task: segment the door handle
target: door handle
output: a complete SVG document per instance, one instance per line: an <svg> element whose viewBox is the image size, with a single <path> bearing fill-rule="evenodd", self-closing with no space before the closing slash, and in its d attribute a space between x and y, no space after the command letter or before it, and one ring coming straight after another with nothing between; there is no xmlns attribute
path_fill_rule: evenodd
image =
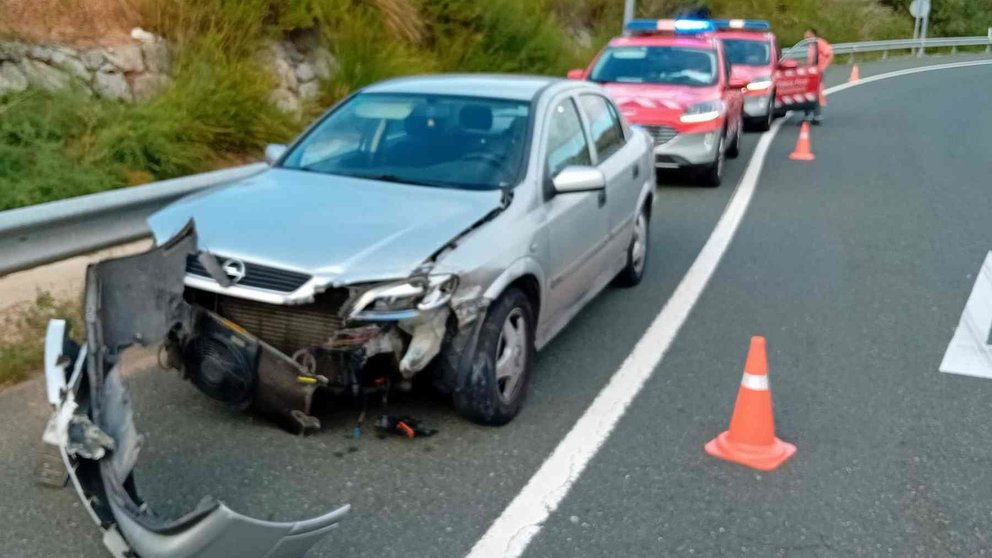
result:
<svg viewBox="0 0 992 558"><path fill-rule="evenodd" d="M632 169L632 175L635 179L639 177L639 165L635 164Z"/></svg>
<svg viewBox="0 0 992 558"><path fill-rule="evenodd" d="M598 196L598 207L601 208L605 206L606 204L607 198L607 194L605 188L604 190L600 190Z"/></svg>

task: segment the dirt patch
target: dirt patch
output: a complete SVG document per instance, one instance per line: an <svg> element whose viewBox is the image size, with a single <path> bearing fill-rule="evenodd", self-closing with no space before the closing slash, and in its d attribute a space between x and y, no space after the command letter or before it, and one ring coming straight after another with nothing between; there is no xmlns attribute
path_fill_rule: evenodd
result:
<svg viewBox="0 0 992 558"><path fill-rule="evenodd" d="M0 38L15 39L33 43L61 43L78 47L87 46L110 46L130 42L130 30L141 23L140 0L0 0Z"/></svg>

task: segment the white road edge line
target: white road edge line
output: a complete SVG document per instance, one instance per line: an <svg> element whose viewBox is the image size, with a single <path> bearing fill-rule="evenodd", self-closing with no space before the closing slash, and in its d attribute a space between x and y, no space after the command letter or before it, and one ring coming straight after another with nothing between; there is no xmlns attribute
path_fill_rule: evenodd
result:
<svg viewBox="0 0 992 558"><path fill-rule="evenodd" d="M472 548L466 558L519 558L550 515L556 509L622 417L630 404L659 365L710 279L731 242L753 196L768 149L785 119L776 122L771 130L762 135L746 170L708 240L670 298L631 352L588 408L520 492ZM990 60L933 65L886 73L829 88L824 93L829 94L867 83L920 72L977 65L992 64Z"/></svg>

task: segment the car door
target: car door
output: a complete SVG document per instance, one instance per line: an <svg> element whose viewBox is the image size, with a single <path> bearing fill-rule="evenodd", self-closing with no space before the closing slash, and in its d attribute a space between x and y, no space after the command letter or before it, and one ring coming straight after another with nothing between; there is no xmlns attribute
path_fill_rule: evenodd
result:
<svg viewBox="0 0 992 558"><path fill-rule="evenodd" d="M555 176L568 166L592 166L592 150L576 104L571 95L564 95L552 101L543 136L545 175L545 210L549 247L549 314L552 331L574 313L574 308L588 291L596 274L602 266L602 259L608 235L608 193L604 191L576 192L555 194L552 182Z"/></svg>
<svg viewBox="0 0 992 558"><path fill-rule="evenodd" d="M589 129L595 164L604 174L607 184L607 200L610 238L611 242L609 250L614 260L603 272L609 274L626 255L640 191L649 170L641 168L643 163L642 149L632 142L627 142L626 134L615 106L604 96L594 93L582 93L578 98L580 109Z"/></svg>
<svg viewBox="0 0 992 558"><path fill-rule="evenodd" d="M775 106L780 111L804 109L818 104L818 100L821 78L817 65L818 59L818 48L815 40L806 40L783 52L777 68L774 74L774 81L776 93Z"/></svg>

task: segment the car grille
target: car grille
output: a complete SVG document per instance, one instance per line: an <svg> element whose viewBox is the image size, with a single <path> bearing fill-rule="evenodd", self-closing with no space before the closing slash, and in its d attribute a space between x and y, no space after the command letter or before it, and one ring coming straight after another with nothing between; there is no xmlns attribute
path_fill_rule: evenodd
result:
<svg viewBox="0 0 992 558"><path fill-rule="evenodd" d="M241 286L257 288L286 293L294 291L306 283L311 278L307 274L245 262L245 275L237 284ZM210 278L209 274L196 255L187 255L186 269L187 273L198 276ZM218 262L222 264L226 258L218 257Z"/></svg>
<svg viewBox="0 0 992 558"><path fill-rule="evenodd" d="M215 295L201 291L196 293L200 303L212 308L219 314L237 324L252 334L289 355L301 348L324 344L344 326L340 312L348 297L348 290L336 289L320 294L315 302L303 305L275 305L223 295ZM208 299L214 297L211 305Z"/></svg>
<svg viewBox="0 0 992 558"><path fill-rule="evenodd" d="M678 134L675 128L668 126L642 126L649 134L652 138L656 146L665 144L675 138Z"/></svg>

